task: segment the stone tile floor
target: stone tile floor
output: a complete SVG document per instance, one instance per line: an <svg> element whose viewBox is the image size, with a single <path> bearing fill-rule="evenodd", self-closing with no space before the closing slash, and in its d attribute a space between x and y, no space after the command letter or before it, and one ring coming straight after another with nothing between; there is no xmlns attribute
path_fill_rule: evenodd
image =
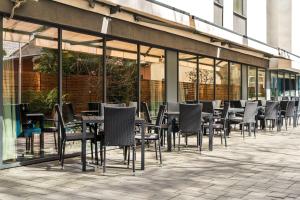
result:
<svg viewBox="0 0 300 200"><path fill-rule="evenodd" d="M201 155L194 147L182 148L180 152L163 152L163 164L160 168L153 151L146 151L146 168L144 172L138 170L134 177L131 170L122 165L122 154L120 150L108 152L108 165L113 167L109 167L106 174L102 174L102 167L97 167L90 163L88 172L81 173L80 158L68 159L64 171L60 168L57 161L28 166L9 169L0 171L0 198L5 200L14 199L112 199L174 199L259 199L300 199L300 128L293 129L290 127L288 131L276 132L269 131L265 132L261 131L257 134L257 138L247 136L244 140L238 132L234 132L228 140L228 147L226 148L220 144L220 138L215 137L214 151L210 152L207 149L208 139L204 140L204 149ZM190 139L190 144L195 143L195 139Z"/></svg>

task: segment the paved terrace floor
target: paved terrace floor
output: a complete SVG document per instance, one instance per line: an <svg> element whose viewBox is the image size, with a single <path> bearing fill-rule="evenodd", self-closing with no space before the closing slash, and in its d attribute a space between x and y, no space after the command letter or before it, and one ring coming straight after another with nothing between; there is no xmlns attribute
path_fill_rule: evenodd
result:
<svg viewBox="0 0 300 200"><path fill-rule="evenodd" d="M73 199L154 199L181 199L265 199L300 199L300 128L292 129L290 126L289 131L275 132L259 132L256 138L247 136L244 140L238 132L233 133L229 139L229 147L220 146L220 138L215 137L215 148L213 152L207 151L207 137L204 143L205 147L201 155L195 148L184 148L179 152L163 152L163 164L161 168L155 159L154 153L147 150L146 171L137 171L135 177L129 169L120 169L125 166L120 164L122 159L121 151L109 151L108 156L108 165L116 166L107 169L107 173L103 176L101 167L95 168L91 163L88 172L82 173L79 158L68 159L65 169L61 170L57 162L44 163L37 165L16 168L0 171L0 199ZM196 142L191 139L191 144Z"/></svg>

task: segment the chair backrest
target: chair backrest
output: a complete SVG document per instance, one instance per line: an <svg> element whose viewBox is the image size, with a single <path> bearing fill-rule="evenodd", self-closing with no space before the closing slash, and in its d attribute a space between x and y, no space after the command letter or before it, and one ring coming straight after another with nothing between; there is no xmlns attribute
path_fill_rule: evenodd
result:
<svg viewBox="0 0 300 200"><path fill-rule="evenodd" d="M74 109L72 103L64 103L62 107L62 116L63 118L66 123L73 121L75 119L74 115L75 117Z"/></svg>
<svg viewBox="0 0 300 200"><path fill-rule="evenodd" d="M289 97L285 96L284 97L283 95L282 100L287 101L289 100Z"/></svg>
<svg viewBox="0 0 300 200"><path fill-rule="evenodd" d="M141 110L144 114L144 118L147 123L152 123L152 122L148 106L149 105L145 102L141 102Z"/></svg>
<svg viewBox="0 0 300 200"><path fill-rule="evenodd" d="M167 102L167 108L168 112L179 112L179 103L177 102Z"/></svg>
<svg viewBox="0 0 300 200"><path fill-rule="evenodd" d="M157 126L161 126L164 118L164 114L166 109L166 106L164 105L160 105L159 108L159 112L158 112L155 124Z"/></svg>
<svg viewBox="0 0 300 200"><path fill-rule="evenodd" d="M214 100L215 108L220 108L221 106L222 100Z"/></svg>
<svg viewBox="0 0 300 200"><path fill-rule="evenodd" d="M295 106L295 101L288 101L288 102L286 110L286 116L289 117L293 117L294 116Z"/></svg>
<svg viewBox="0 0 300 200"><path fill-rule="evenodd" d="M183 133L196 133L201 130L201 126L202 110L202 104L180 104L179 109L180 112L179 117L179 123L180 131Z"/></svg>
<svg viewBox="0 0 300 200"><path fill-rule="evenodd" d="M26 123L27 120L26 115L27 114L30 112L29 105L29 103L23 103L19 105L20 113L20 119L22 124Z"/></svg>
<svg viewBox="0 0 300 200"><path fill-rule="evenodd" d="M128 107L135 107L135 111L137 114L138 106L138 102L136 102L130 101Z"/></svg>
<svg viewBox="0 0 300 200"><path fill-rule="evenodd" d="M235 108L242 108L242 105L240 100L231 100L230 103L230 107Z"/></svg>
<svg viewBox="0 0 300 200"><path fill-rule="evenodd" d="M186 104L197 104L199 102L196 100L188 100L187 99Z"/></svg>
<svg viewBox="0 0 300 200"><path fill-rule="evenodd" d="M104 107L104 144L107 146L129 146L134 145L135 140L134 135L135 137L134 127L135 129L135 108L133 107L118 108L112 107Z"/></svg>
<svg viewBox="0 0 300 200"><path fill-rule="evenodd" d="M97 110L99 113L100 116L101 108L101 102L89 102L88 105L88 110Z"/></svg>
<svg viewBox="0 0 300 200"><path fill-rule="evenodd" d="M288 103L289 102L285 100L281 100L283 101L280 101L280 110L285 111L286 111Z"/></svg>
<svg viewBox="0 0 300 200"><path fill-rule="evenodd" d="M258 102L256 101L252 102L247 102L246 105L244 113L243 122L246 123L253 123L255 122L255 118L257 114L257 112Z"/></svg>
<svg viewBox="0 0 300 200"><path fill-rule="evenodd" d="M221 118L226 120L228 118L229 104L230 103L226 102L224 103L224 107L221 114Z"/></svg>
<svg viewBox="0 0 300 200"><path fill-rule="evenodd" d="M55 105L55 110L57 114L59 125L60 130L61 134L61 139L65 139L66 137L66 132L64 120L62 116L62 114L60 110L60 108L58 104Z"/></svg>
<svg viewBox="0 0 300 200"><path fill-rule="evenodd" d="M279 102L275 101L268 101L266 102L265 115L265 119L275 119L273 120L277 119L278 114L280 106Z"/></svg>
<svg viewBox="0 0 300 200"><path fill-rule="evenodd" d="M101 103L101 107L100 114L102 117L104 114L104 107L111 107L115 108L126 107L126 104L124 103Z"/></svg>
<svg viewBox="0 0 300 200"><path fill-rule="evenodd" d="M214 105L213 101L208 100L206 101L201 101L199 102L203 105L202 109L202 112L213 113L214 111Z"/></svg>

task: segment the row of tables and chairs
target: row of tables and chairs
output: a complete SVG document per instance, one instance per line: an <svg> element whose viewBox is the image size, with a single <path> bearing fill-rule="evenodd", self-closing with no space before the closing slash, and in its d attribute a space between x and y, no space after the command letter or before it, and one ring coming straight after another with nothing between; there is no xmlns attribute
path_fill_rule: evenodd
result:
<svg viewBox="0 0 300 200"><path fill-rule="evenodd" d="M61 107L55 104L55 113L52 119L47 119L42 113L32 113L28 112L22 117L27 119L37 130L31 129L24 129L24 133L27 131L32 134L37 133L41 136L40 141L41 154L44 143L44 132L54 132L55 146L58 152L60 161L62 168L64 167L64 162L66 146L66 142L81 141L81 150L82 170L86 171L86 141L90 141L91 151L91 157L96 160L96 164L99 165L99 154L101 164L105 173L107 162L107 147L116 146L123 149L124 157L128 167L132 160L132 168L134 173L135 167L137 145L140 145L141 153L141 169L145 170L145 144L154 144L155 152L155 157L162 165L162 147L166 144L167 151L172 151L177 146L179 151L183 146L181 143L182 136L185 140L185 146L188 146L188 138L193 135L196 135L196 147L201 152L203 148L203 137L208 134L208 150L213 151L213 140L214 136L220 136L222 145L224 140L226 148L228 143L228 137L233 126L238 125L244 139L245 137L244 132L246 128L251 136L252 129L255 137L258 127L264 130L268 127L270 129L276 126L278 131L280 131L284 121L286 129L293 119L293 126L298 125L299 111L299 99L292 99L294 100L272 101L205 101L181 103L175 102L169 102L164 105L160 105L156 117L151 116L147 102L142 102L140 113L143 113L143 118L139 117L138 112L138 104L135 102L130 102L127 107L125 103L113 104L94 102L88 103L88 110L84 111L76 115L72 103L64 103ZM52 121L53 126L43 126L46 120ZM26 138L26 149L32 145L33 150L33 139L27 143ZM40 127L38 128L33 124L39 120ZM176 145L176 136L178 140ZM31 136L30 133L25 135Z"/></svg>

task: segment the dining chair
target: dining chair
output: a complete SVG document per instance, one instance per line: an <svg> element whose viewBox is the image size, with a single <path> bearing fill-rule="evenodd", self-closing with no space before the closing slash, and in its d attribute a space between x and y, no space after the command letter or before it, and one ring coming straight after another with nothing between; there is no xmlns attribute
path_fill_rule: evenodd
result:
<svg viewBox="0 0 300 200"><path fill-rule="evenodd" d="M294 121L295 111L295 101L280 101L282 102L281 105L280 117L281 127L283 126L283 118L285 121L285 125L287 131L288 120L292 121L291 120L293 119Z"/></svg>
<svg viewBox="0 0 300 200"><path fill-rule="evenodd" d="M271 121L271 123L269 127L269 129L273 129L274 125L274 123L277 127L277 131L278 129L278 120L279 122L278 114L280 109L280 105L278 101L267 101L266 104L265 110L263 114L258 116L258 121L259 119L262 123L262 127L265 131L268 125L267 122L270 121Z"/></svg>
<svg viewBox="0 0 300 200"><path fill-rule="evenodd" d="M187 147L188 144L188 137L195 134L197 135L197 149L198 147L201 153L202 147L202 130L201 126L202 112L202 104L180 104L179 109L179 129L178 146L178 150L180 150L180 143L181 137L180 139L181 134L185 139L185 143Z"/></svg>
<svg viewBox="0 0 300 200"><path fill-rule="evenodd" d="M106 148L109 146L129 147L128 157L130 157L130 149L132 149L132 164L133 174L135 171L136 145L135 140L135 108L133 107L115 108L117 107L104 107L104 132L103 151L104 155L103 164L103 173L107 172L106 171ZM128 158L128 168L129 164L130 158Z"/></svg>
<svg viewBox="0 0 300 200"><path fill-rule="evenodd" d="M148 130L148 131L144 138L146 142L154 141L155 149L156 160L158 160L158 151L159 151L160 164L162 164L161 142L161 134L163 126L164 112L165 114L166 106L164 105L160 105L158 114L154 125L149 123L145 124L145 128L149 129ZM140 141L141 139L141 134L137 134L134 138ZM157 148L158 145L158 149Z"/></svg>
<svg viewBox="0 0 300 200"><path fill-rule="evenodd" d="M74 132L74 130L70 131L71 129L68 128L68 126L66 126L63 118L62 115L60 108L58 104L57 105L56 103L55 108L58 118L59 126L61 135L61 139L60 146L61 144L60 151L60 159L61 167L64 168L64 164L65 150L66 142L77 141L81 141L81 144L83 139L82 132L83 131L78 132ZM94 134L89 132L86 135L86 140L90 140L94 139ZM87 152L81 152L81 154L85 154Z"/></svg>

